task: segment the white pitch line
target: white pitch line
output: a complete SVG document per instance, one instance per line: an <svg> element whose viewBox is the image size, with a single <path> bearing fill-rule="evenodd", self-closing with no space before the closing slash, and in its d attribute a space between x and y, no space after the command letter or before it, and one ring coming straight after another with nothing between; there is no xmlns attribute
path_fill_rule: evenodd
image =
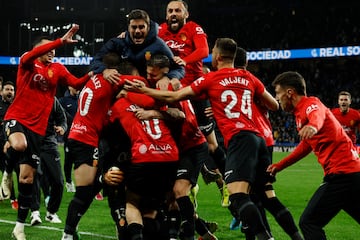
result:
<svg viewBox="0 0 360 240"><path fill-rule="evenodd" d="M87 235L91 236L100 237L108 239L118 239L114 236L112 236L99 234L88 232L79 232L81 236L82 235ZM37 228L51 230L58 231L62 232L64 230L61 228L59 228L47 226L33 226L31 227ZM3 220L5 219L0 219L0 223L6 223L14 225L17 223L13 221ZM31 226L31 224L24 224L27 226Z"/></svg>

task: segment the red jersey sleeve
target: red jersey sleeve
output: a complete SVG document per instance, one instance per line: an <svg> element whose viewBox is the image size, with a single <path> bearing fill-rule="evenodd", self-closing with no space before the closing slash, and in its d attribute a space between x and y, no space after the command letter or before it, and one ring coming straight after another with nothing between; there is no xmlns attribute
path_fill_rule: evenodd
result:
<svg viewBox="0 0 360 240"><path fill-rule="evenodd" d="M309 125L313 127L318 131L321 129L324 123L326 116L326 108L319 106L315 101L309 105L306 109L306 114L308 119L308 123L305 125Z"/></svg>
<svg viewBox="0 0 360 240"><path fill-rule="evenodd" d="M142 108L151 108L155 106L156 105L156 101L151 97L144 94L131 92L128 92L126 97L129 101L130 102L137 105ZM125 82L125 80L134 81L134 80L138 80L143 81L146 85L147 86L149 85L147 80L144 78L140 76L122 75L120 78L120 82L126 83Z"/></svg>
<svg viewBox="0 0 360 240"><path fill-rule="evenodd" d="M135 104L142 108L151 108L155 106L156 101L151 97L141 93L129 92L128 92L126 97L130 102Z"/></svg>
<svg viewBox="0 0 360 240"><path fill-rule="evenodd" d="M31 63L37 58L43 55L53 49L60 47L62 44L62 42L60 38L46 44L44 44L34 48L30 51L26 53L22 56L20 60L21 64L26 64Z"/></svg>
<svg viewBox="0 0 360 240"><path fill-rule="evenodd" d="M61 83L67 85L74 87L76 89L81 89L90 78L91 77L87 74L86 74L80 78L78 78L70 73L65 66L61 65L62 64L57 64L57 68L61 71L59 71L60 75Z"/></svg>
<svg viewBox="0 0 360 240"><path fill-rule="evenodd" d="M183 60L187 63L191 63L199 61L208 56L209 52L208 44L206 36L202 35L194 39L195 49L191 54L190 54L183 58Z"/></svg>
<svg viewBox="0 0 360 240"><path fill-rule="evenodd" d="M292 165L303 158L309 154L312 150L311 146L304 141L301 141L291 154L286 157L279 162L272 165L280 171Z"/></svg>

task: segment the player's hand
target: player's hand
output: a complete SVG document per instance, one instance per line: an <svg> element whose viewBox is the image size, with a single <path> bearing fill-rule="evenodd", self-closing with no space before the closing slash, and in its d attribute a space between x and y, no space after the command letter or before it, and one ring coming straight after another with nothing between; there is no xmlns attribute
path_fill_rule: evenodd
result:
<svg viewBox="0 0 360 240"><path fill-rule="evenodd" d="M206 107L204 111L206 117L211 118L213 118L213 114L214 116L212 109L212 107Z"/></svg>
<svg viewBox="0 0 360 240"><path fill-rule="evenodd" d="M126 98L127 96L128 91L127 91L124 89L123 89L117 94L116 99L122 98Z"/></svg>
<svg viewBox="0 0 360 240"><path fill-rule="evenodd" d="M173 58L174 62L178 64L178 65L185 66L186 66L186 62L181 58L178 56L174 56Z"/></svg>
<svg viewBox="0 0 360 240"><path fill-rule="evenodd" d="M168 90L168 87L170 82L169 78L165 76L166 77L164 77L160 79L156 82L156 88L160 89L161 90Z"/></svg>
<svg viewBox="0 0 360 240"><path fill-rule="evenodd" d="M180 89L182 85L181 84L180 80L176 78L172 78L170 81L171 84L174 91L176 91Z"/></svg>
<svg viewBox="0 0 360 240"><path fill-rule="evenodd" d="M75 34L79 29L79 25L75 24L74 23L70 29L69 29L67 33L65 33L61 39L63 43L75 43L79 41L75 39L72 39Z"/></svg>
<svg viewBox="0 0 360 240"><path fill-rule="evenodd" d="M121 32L117 37L117 38L124 39L126 36L126 32Z"/></svg>
<svg viewBox="0 0 360 240"><path fill-rule="evenodd" d="M148 120L152 119L154 115L153 111L156 111L154 110L146 110L142 108L139 108L134 110L135 116L140 120Z"/></svg>
<svg viewBox="0 0 360 240"><path fill-rule="evenodd" d="M119 84L119 80L121 75L116 69L105 69L103 72L103 78L112 84L116 84L117 85Z"/></svg>
<svg viewBox="0 0 360 240"><path fill-rule="evenodd" d="M9 141L6 141L3 148L3 152L6 154L8 149L12 146L11 145Z"/></svg>
<svg viewBox="0 0 360 240"><path fill-rule="evenodd" d="M277 167L276 164L273 164L269 165L266 171L270 173L269 174L272 176L274 176L278 173L276 172L279 172Z"/></svg>
<svg viewBox="0 0 360 240"><path fill-rule="evenodd" d="M304 140L312 138L317 132L316 128L312 126L308 125L305 125L305 126L301 128L298 134L299 134L300 138L300 140Z"/></svg>
<svg viewBox="0 0 360 240"><path fill-rule="evenodd" d="M143 81L134 79L136 80L131 81L129 80L125 80L125 82L124 89L128 91L134 92L138 92L142 93L146 88L145 83Z"/></svg>
<svg viewBox="0 0 360 240"><path fill-rule="evenodd" d="M124 179L124 172L121 170L120 169L116 170L109 169L104 175L104 179L105 183L111 186L116 186L120 184Z"/></svg>
<svg viewBox="0 0 360 240"><path fill-rule="evenodd" d="M56 133L57 134L61 136L63 136L65 132L64 128L60 126L54 126L54 129Z"/></svg>

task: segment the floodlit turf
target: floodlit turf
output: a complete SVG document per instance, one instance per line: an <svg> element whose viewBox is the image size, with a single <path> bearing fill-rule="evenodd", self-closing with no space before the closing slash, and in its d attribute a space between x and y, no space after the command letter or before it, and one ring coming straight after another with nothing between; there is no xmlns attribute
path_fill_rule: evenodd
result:
<svg viewBox="0 0 360 240"><path fill-rule="evenodd" d="M289 209L292 213L297 224L301 214L309 199L322 180L323 172L320 166L313 155L309 155L308 157L278 174L277 181L274 185L278 197ZM232 218L229 212L226 208L222 208L220 202L220 194L215 184L205 185L201 177L199 179L200 190L198 196L198 211L200 216L205 219L211 221L215 221L219 224L219 228L216 234L220 240L245 239L243 235L239 230L235 231L229 230L229 225ZM80 222L79 231L83 232L81 240L95 240L115 239L115 229L110 214L106 197L103 202L94 200L89 210L83 217ZM62 204L58 213L63 222L60 224L51 224L44 221L46 211L43 205L40 210L43 223L38 227L26 226L25 230L28 240L60 240L66 216L67 207L73 193L64 192ZM331 221L325 229L329 240L352 240L359 239L360 233L360 228L358 224L345 213L342 212ZM9 199L0 203L0 240L4 240L11 239L11 234L16 218L16 212L11 209ZM274 220L272 216L268 215L269 222L275 239L280 240L290 239L281 229ZM274 161L276 162L288 153L274 153Z"/></svg>

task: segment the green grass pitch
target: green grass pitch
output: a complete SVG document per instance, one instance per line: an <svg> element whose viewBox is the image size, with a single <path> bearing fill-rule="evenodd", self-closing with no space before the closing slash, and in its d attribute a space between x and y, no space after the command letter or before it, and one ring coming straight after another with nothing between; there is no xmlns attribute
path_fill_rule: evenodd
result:
<svg viewBox="0 0 360 240"><path fill-rule="evenodd" d="M290 167L277 175L277 181L274 185L277 195L281 201L285 204L294 216L296 223L298 223L299 218L309 199L322 180L323 172L314 155L309 156ZM229 230L229 225L232 218L228 210L220 206L220 194L215 184L205 185L201 177L199 179L200 190L198 196L198 212L201 217L210 221L216 221L219 225L216 235L220 240L241 239L245 239L243 234L239 230L235 231ZM103 202L94 200L90 208L80 221L79 229L82 240L95 240L115 239L115 228L111 218L106 198ZM64 192L62 203L58 214L64 223L58 224L51 224L44 221L46 211L43 205L40 210L43 223L37 227L26 226L25 230L28 240L50 240L61 239L62 231L65 221L68 204L72 197L72 193ZM340 212L325 228L326 233L329 240L352 240L359 239L360 233L360 226L344 212ZM10 206L9 200L0 202L0 240L6 240L11 238L11 234L16 218L16 211L12 210ZM268 214L268 218L274 237L278 240L290 239L277 224L272 216ZM274 153L274 161L276 162L289 153Z"/></svg>

